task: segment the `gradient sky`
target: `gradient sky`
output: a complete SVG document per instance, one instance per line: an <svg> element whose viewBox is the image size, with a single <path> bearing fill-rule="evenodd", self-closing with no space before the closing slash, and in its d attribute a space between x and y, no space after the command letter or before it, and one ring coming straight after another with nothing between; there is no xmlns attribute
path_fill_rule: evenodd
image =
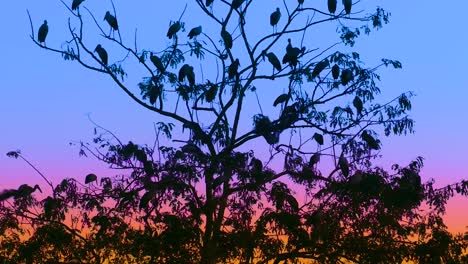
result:
<svg viewBox="0 0 468 264"><path fill-rule="evenodd" d="M56 183L63 177L83 178L87 173L94 172L109 174L104 165L92 159L80 158L76 147L69 147L70 141L89 140L92 136L93 125L87 119L88 113L98 123L113 131L123 139L141 143L150 143L154 140L153 123L158 120L155 115L134 103L106 77L84 69L75 63L63 61L61 57L36 47L29 39L30 30L26 9L30 10L36 31L44 19L49 20L49 33L47 41L51 45L60 45L64 39L67 13L60 1L7 1L0 10L0 92L0 189L15 187L24 182L44 184L38 176L23 162L6 158L5 152L18 149L44 173ZM380 86L388 98L405 91L414 91L417 95L413 100L413 110L410 115L416 120L415 134L402 137L384 138L381 164L385 166L395 163L406 164L418 156L425 157L424 179L435 178L439 185L451 183L468 177L468 141L466 134L468 127L467 103L468 91L468 78L464 78L468 68L468 33L465 20L468 1L456 0L445 3L433 1L382 1L362 0L356 8L370 10L379 5L392 13L391 22L381 30L359 40L355 48L369 67L384 57L401 60L404 70L382 70ZM145 1L146 7L130 6L130 1L116 1L117 12L125 12L125 21L118 21L122 29L132 35L135 27L145 26L139 33L142 42L147 44L157 41L164 44L168 21L177 19L186 1L181 0L167 1ZM450 230L462 231L468 223L468 198L457 197L450 202L447 219ZM93 10L110 8L110 2L88 0L84 3ZM251 17L257 20L253 24L268 26L268 18ZM335 35L317 31L318 42L322 38ZM274 4L271 9L281 5L281 1L259 0ZM186 18L202 23L202 19L188 14ZM319 0L323 2L322 8L326 10L326 0ZM198 25L188 23L187 28Z"/></svg>

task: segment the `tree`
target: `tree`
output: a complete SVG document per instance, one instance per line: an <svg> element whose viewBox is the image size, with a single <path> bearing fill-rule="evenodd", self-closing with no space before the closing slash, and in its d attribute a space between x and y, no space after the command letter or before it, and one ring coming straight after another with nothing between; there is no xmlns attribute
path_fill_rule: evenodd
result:
<svg viewBox="0 0 468 264"><path fill-rule="evenodd" d="M172 42L160 52L155 46L139 50L136 39L129 41L121 31L122 22L116 12L105 12L105 23L81 1L71 8L64 4L70 14L68 38L64 49L42 39L36 40L31 19L31 38L36 45L95 72L107 76L134 101L166 120L156 124L158 135L155 146L126 143L108 130L97 126L93 143L80 142L80 155L91 155L117 169L127 169L128 175L109 178L88 174L83 180L65 179L55 187L48 181L52 193L40 201L31 194L4 198L1 208L1 256L5 261L35 263L85 261L92 263L112 262L159 263L283 263L306 260L322 263L394 263L411 260L421 263L459 263L466 260L467 236L448 234L442 218L447 200L456 193L468 194L468 182L464 181L435 190L433 182L422 183L419 173L423 164L420 157L405 167L394 165L392 173L371 164L381 146L378 135L400 135L413 132L413 121L408 116L412 93L404 93L389 102L380 102L377 70L382 67L401 68L401 62L385 59L373 68L365 68L357 52L339 52L344 45L351 49L361 34L367 34L389 22L389 14L379 7L368 16L351 10L356 8L350 0L329 12L313 3L285 1L280 9L258 10L258 1L208 1L194 0L188 12L200 12L212 20L209 26L184 22L185 9L178 20L171 22L166 35ZM339 20L338 43L313 50L307 41L313 27ZM263 15L267 24L273 10L281 14L274 22L275 30L257 39L247 31L248 14ZM129 64L141 68L141 81L134 87L126 79ZM101 34L92 45L85 41L85 26L92 21ZM123 61L117 61L114 54L122 51L128 54ZM22 240L20 234L28 229L33 231L31 236ZM251 101L257 102L258 110L247 109ZM19 151L8 153L13 158L23 157ZM272 84L285 87L282 91L271 89ZM303 201L294 193L307 194ZM217 34L205 34L205 27ZM194 67L202 61L208 66ZM185 26L192 28L186 37Z"/></svg>

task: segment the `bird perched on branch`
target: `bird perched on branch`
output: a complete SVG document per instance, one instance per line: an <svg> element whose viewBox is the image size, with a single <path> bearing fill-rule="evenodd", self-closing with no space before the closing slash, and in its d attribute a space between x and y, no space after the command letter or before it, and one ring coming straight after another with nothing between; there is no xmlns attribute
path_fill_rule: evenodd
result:
<svg viewBox="0 0 468 264"><path fill-rule="evenodd" d="M281 17L281 13L279 8L276 8L276 12L275 10L270 16L270 24L273 28L273 30L274 32L277 27L277 25Z"/></svg>
<svg viewBox="0 0 468 264"><path fill-rule="evenodd" d="M296 47L292 47L291 43L291 39L288 39L288 44L286 48L286 53L283 58L282 63L284 64L288 63L291 67L296 67L298 63L298 59L301 54L305 52L305 47L303 47L300 49Z"/></svg>
<svg viewBox="0 0 468 264"><path fill-rule="evenodd" d="M108 63L108 55L105 49L99 44L98 44L95 49L94 51L97 52L98 55L101 61L104 65L107 65Z"/></svg>
<svg viewBox="0 0 468 264"><path fill-rule="evenodd" d="M196 27L195 27L191 29L188 35L189 39L194 39L192 38L196 37L202 33L202 27L200 26Z"/></svg>
<svg viewBox="0 0 468 264"><path fill-rule="evenodd" d="M38 33L38 42L41 43L45 43L46 38L48 33L48 25L47 20L44 20L43 24L40 27Z"/></svg>
<svg viewBox="0 0 468 264"><path fill-rule="evenodd" d="M328 9L330 13L334 14L336 12L337 4L337 0L328 0Z"/></svg>
<svg viewBox="0 0 468 264"><path fill-rule="evenodd" d="M240 65L239 59L236 59L228 68L228 75L229 79L233 79L237 73L238 72L238 68Z"/></svg>
<svg viewBox="0 0 468 264"><path fill-rule="evenodd" d="M72 10L76 10L83 1L84 3L84 0L73 0L72 5Z"/></svg>
<svg viewBox="0 0 468 264"><path fill-rule="evenodd" d="M180 83L181 82L185 79L186 77L190 85L194 85L195 83L195 79L194 68L191 66L187 64L184 64L179 71L178 79Z"/></svg>
<svg viewBox="0 0 468 264"><path fill-rule="evenodd" d="M158 70L162 73L166 72L165 71L165 68L161 60L158 56L154 55L151 51L150 55L150 59L151 61Z"/></svg>
<svg viewBox="0 0 468 264"><path fill-rule="evenodd" d="M105 15L104 20L107 21L107 22L114 31L117 31L118 29L118 25L117 20L115 16L111 15L109 11L107 11Z"/></svg>
<svg viewBox="0 0 468 264"><path fill-rule="evenodd" d="M224 44L226 48L227 49L231 49L233 45L233 42L232 37L224 28L221 32L221 36L223 40Z"/></svg>
<svg viewBox="0 0 468 264"><path fill-rule="evenodd" d="M272 52L266 53L266 55L264 51L264 53L263 55L267 57L268 60L277 71L281 71L282 67L281 68L281 64L277 56Z"/></svg>
<svg viewBox="0 0 468 264"><path fill-rule="evenodd" d="M178 33L180 31L181 27L181 23L178 21L170 25L169 30L168 28L167 37L170 39L174 39L172 38L176 37L176 33Z"/></svg>
<svg viewBox="0 0 468 264"><path fill-rule="evenodd" d="M13 197L14 198L20 198L25 197L30 195L37 190L39 190L42 194L42 191L38 185L37 184L33 187L30 186L26 184L20 185L17 190L11 189L5 190L0 193L0 201L3 201Z"/></svg>
<svg viewBox="0 0 468 264"><path fill-rule="evenodd" d="M343 3L346 14L350 14L351 12L352 4L352 0L343 0Z"/></svg>
<svg viewBox="0 0 468 264"><path fill-rule="evenodd" d="M245 0L233 0L231 5L233 9L237 9L242 5Z"/></svg>

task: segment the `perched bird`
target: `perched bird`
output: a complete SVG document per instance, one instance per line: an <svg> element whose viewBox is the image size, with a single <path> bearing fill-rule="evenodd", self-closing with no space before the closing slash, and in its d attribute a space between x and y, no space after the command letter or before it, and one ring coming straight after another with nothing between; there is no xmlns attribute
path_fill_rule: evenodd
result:
<svg viewBox="0 0 468 264"><path fill-rule="evenodd" d="M380 141L375 139L367 130L364 130L361 135L361 137L366 143L369 147L371 149L377 150L380 149Z"/></svg>
<svg viewBox="0 0 468 264"><path fill-rule="evenodd" d="M245 0L233 0L231 6L233 9L237 9L242 5Z"/></svg>
<svg viewBox="0 0 468 264"><path fill-rule="evenodd" d="M181 27L181 23L178 21L174 23L169 27L167 34L167 36L169 39L173 39L177 32L180 31Z"/></svg>
<svg viewBox="0 0 468 264"><path fill-rule="evenodd" d="M305 52L305 47L304 47L301 49L300 49L296 47L292 47L291 43L291 39L288 39L288 44L286 48L286 53L283 58L282 63L284 64L288 63L291 67L296 67L298 63L298 59L301 54L301 53Z"/></svg>
<svg viewBox="0 0 468 264"><path fill-rule="evenodd" d="M186 77L190 85L194 85L195 83L195 76L193 67L187 64L184 64L179 71L178 79L181 83Z"/></svg>
<svg viewBox="0 0 468 264"><path fill-rule="evenodd" d="M30 195L37 190L39 190L42 194L42 191L38 185L37 184L33 187L30 186L26 184L21 184L17 190L12 189L6 190L0 193L0 201L3 201L12 197L14 198L18 198L25 197Z"/></svg>
<svg viewBox="0 0 468 264"><path fill-rule="evenodd" d="M276 55L272 52L270 52L266 54L267 57L269 62L270 62L277 71L281 71L282 67L280 62Z"/></svg>
<svg viewBox="0 0 468 264"><path fill-rule="evenodd" d="M360 115L362 114L363 107L363 103L361 99L359 98L361 97L356 96L353 101L353 105L356 109L359 116Z"/></svg>
<svg viewBox="0 0 468 264"><path fill-rule="evenodd" d="M165 71L165 68L161 60L158 56L154 55L151 51L150 55L150 59L151 61L158 70L162 73L166 72Z"/></svg>
<svg viewBox="0 0 468 264"><path fill-rule="evenodd" d="M227 49L231 49L233 45L233 42L232 37L224 28L221 32L221 36L223 40L224 44L226 48Z"/></svg>
<svg viewBox="0 0 468 264"><path fill-rule="evenodd" d="M335 80L339 78L340 72L340 68L336 63L332 68L332 76Z"/></svg>
<svg viewBox="0 0 468 264"><path fill-rule="evenodd" d="M339 157L338 164L338 165L342 173L345 177L348 177L349 173L349 164L346 158L342 155Z"/></svg>
<svg viewBox="0 0 468 264"><path fill-rule="evenodd" d="M115 16L111 15L109 11L107 11L105 15L104 20L107 21L107 22L113 30L117 31L118 29L118 25L117 20Z"/></svg>
<svg viewBox="0 0 468 264"><path fill-rule="evenodd" d="M298 0L298 4L300 8L302 8L304 1L305 0Z"/></svg>
<svg viewBox="0 0 468 264"><path fill-rule="evenodd" d="M350 14L351 13L352 1L353 0L343 0L343 4L345 9L346 14Z"/></svg>
<svg viewBox="0 0 468 264"><path fill-rule="evenodd" d="M213 5L211 4L215 1L213 0L206 0L205 5L208 6Z"/></svg>
<svg viewBox="0 0 468 264"><path fill-rule="evenodd" d="M84 0L73 0L72 5L72 10L76 10L83 1L84 3Z"/></svg>
<svg viewBox="0 0 468 264"><path fill-rule="evenodd" d="M334 14L336 12L337 4L337 0L328 0L328 9L330 13Z"/></svg>
<svg viewBox="0 0 468 264"><path fill-rule="evenodd" d="M270 24L273 28L274 31L281 17L281 13L279 8L276 8L276 12L275 10L270 16Z"/></svg>
<svg viewBox="0 0 468 264"><path fill-rule="evenodd" d="M202 27L200 26L196 27L195 27L191 29L188 35L189 39L194 39L192 38L196 37L202 33Z"/></svg>
<svg viewBox="0 0 468 264"><path fill-rule="evenodd" d="M354 77L353 72L349 69L344 69L341 74L341 84L345 86L351 81L355 78Z"/></svg>
<svg viewBox="0 0 468 264"><path fill-rule="evenodd" d="M94 51L97 52L98 55L101 61L104 65L107 65L108 63L108 55L105 49L99 44L98 44L95 49Z"/></svg>
<svg viewBox="0 0 468 264"><path fill-rule="evenodd" d="M229 79L233 79L237 73L238 72L238 68L240 64L239 59L236 59L228 68L228 75Z"/></svg>
<svg viewBox="0 0 468 264"><path fill-rule="evenodd" d="M48 27L47 20L44 20L43 24L40 27L38 33L38 42L40 43L44 43L46 39L48 32Z"/></svg>

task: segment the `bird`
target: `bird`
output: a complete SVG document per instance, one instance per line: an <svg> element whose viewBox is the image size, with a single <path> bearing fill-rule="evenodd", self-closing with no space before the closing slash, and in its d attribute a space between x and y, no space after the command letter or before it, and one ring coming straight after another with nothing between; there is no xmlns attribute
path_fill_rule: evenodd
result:
<svg viewBox="0 0 468 264"><path fill-rule="evenodd" d="M98 55L101 61L104 65L107 65L108 63L108 55L105 49L99 44L98 44L95 49L94 51L97 52Z"/></svg>
<svg viewBox="0 0 468 264"><path fill-rule="evenodd" d="M361 137L366 143L369 147L370 149L379 150L380 148L380 141L375 139L367 130L364 130L361 135Z"/></svg>
<svg viewBox="0 0 468 264"><path fill-rule="evenodd" d="M186 77L190 85L194 85L195 83L195 76L193 67L187 64L184 64L179 71L178 79L180 83L181 82L185 79Z"/></svg>
<svg viewBox="0 0 468 264"><path fill-rule="evenodd" d="M298 4L300 8L302 8L304 1L305 0L298 0Z"/></svg>
<svg viewBox="0 0 468 264"><path fill-rule="evenodd" d="M335 80L339 78L340 72L340 68L336 63L332 68L332 76Z"/></svg>
<svg viewBox="0 0 468 264"><path fill-rule="evenodd" d="M233 0L231 4L231 7L234 9L238 9L242 4L245 0Z"/></svg>
<svg viewBox="0 0 468 264"><path fill-rule="evenodd" d="M266 54L267 57L269 62L270 62L277 71L281 71L282 67L280 62L276 55L272 52L270 52Z"/></svg>
<svg viewBox="0 0 468 264"><path fill-rule="evenodd" d="M226 48L227 49L231 49L233 44L232 36L224 29L221 32L221 36L223 40L224 44Z"/></svg>
<svg viewBox="0 0 468 264"><path fill-rule="evenodd" d="M215 1L213 0L206 0L205 5L208 6L213 5L211 4Z"/></svg>
<svg viewBox="0 0 468 264"><path fill-rule="evenodd" d="M288 44L286 48L286 53L283 58L282 63L284 64L288 63L291 67L296 67L298 62L298 59L301 54L301 53L305 52L305 47L304 47L301 49L300 49L296 47L292 47L291 43L291 39L288 39Z"/></svg>
<svg viewBox="0 0 468 264"><path fill-rule="evenodd" d="M192 38L196 37L202 33L202 27L200 26L196 27L195 27L191 29L188 35L189 39L194 39Z"/></svg>
<svg viewBox="0 0 468 264"><path fill-rule="evenodd" d="M239 59L236 59L228 68L228 75L229 79L233 79L237 73L239 65L240 65Z"/></svg>
<svg viewBox="0 0 468 264"><path fill-rule="evenodd" d="M178 21L174 23L169 27L167 34L167 36L169 39L173 39L176 35L177 32L180 31L181 27L181 23Z"/></svg>
<svg viewBox="0 0 468 264"><path fill-rule="evenodd" d="M343 0L343 4L345 9L346 14L350 14L352 5L352 0Z"/></svg>
<svg viewBox="0 0 468 264"><path fill-rule="evenodd" d="M150 55L150 59L151 61L158 70L162 73L166 72L165 71L165 68L161 60L158 56L154 55L151 51Z"/></svg>
<svg viewBox="0 0 468 264"><path fill-rule="evenodd" d="M117 31L118 29L118 25L117 20L115 16L111 15L109 11L107 11L105 15L104 20L107 21L107 22L113 30Z"/></svg>
<svg viewBox="0 0 468 264"><path fill-rule="evenodd" d="M40 27L38 33L38 42L40 43L44 43L46 39L48 32L48 25L47 20L44 20L43 24Z"/></svg>
<svg viewBox="0 0 468 264"><path fill-rule="evenodd" d="M353 106L356 108L358 115L361 115L363 108L363 103L359 96L356 96L353 101Z"/></svg>
<svg viewBox="0 0 468 264"><path fill-rule="evenodd" d="M281 17L281 13L279 8L277 6L276 11L274 11L270 16L270 24L273 28L274 31Z"/></svg>
<svg viewBox="0 0 468 264"><path fill-rule="evenodd" d="M8 199L12 197L14 198L18 198L25 197L30 195L37 190L39 190L42 194L42 191L37 183L34 187L32 187L26 184L21 184L17 190L13 189L11 189L5 190L0 193L0 201L3 201Z"/></svg>
<svg viewBox="0 0 468 264"><path fill-rule="evenodd" d="M72 5L72 10L76 10L83 1L84 3L84 0L73 0Z"/></svg>
<svg viewBox="0 0 468 264"><path fill-rule="evenodd" d="M334 14L336 12L337 4L337 0L328 0L328 9L330 13Z"/></svg>

